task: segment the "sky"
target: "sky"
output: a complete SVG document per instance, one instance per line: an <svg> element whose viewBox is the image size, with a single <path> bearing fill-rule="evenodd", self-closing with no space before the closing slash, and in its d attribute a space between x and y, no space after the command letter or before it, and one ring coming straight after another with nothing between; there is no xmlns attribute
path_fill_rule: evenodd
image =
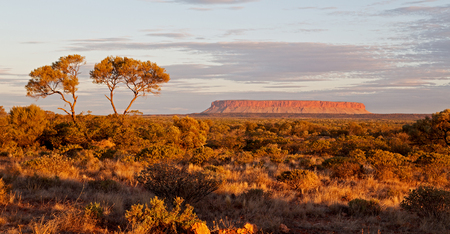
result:
<svg viewBox="0 0 450 234"><path fill-rule="evenodd" d="M63 56L78 54L86 57L86 64L81 68L80 83L77 93L79 97L75 108L77 113L90 111L94 114L105 115L113 113L110 103L104 95L109 93L106 86L92 83L88 73L96 64L108 56L122 56L156 63L170 74L170 81L162 86L160 95L150 95L138 98L131 108L147 114L186 114L203 112L216 100L310 100L362 102L371 113L434 113L450 108L450 2L446 0L324 0L307 1L301 0L75 0L0 0L0 105L7 110L14 106L24 106L35 104L46 110L62 113L58 108L65 104L57 95L36 99L26 96L25 86L30 78L28 74L36 68L51 64ZM123 85L116 90L115 102L119 112L124 111L134 94Z"/></svg>

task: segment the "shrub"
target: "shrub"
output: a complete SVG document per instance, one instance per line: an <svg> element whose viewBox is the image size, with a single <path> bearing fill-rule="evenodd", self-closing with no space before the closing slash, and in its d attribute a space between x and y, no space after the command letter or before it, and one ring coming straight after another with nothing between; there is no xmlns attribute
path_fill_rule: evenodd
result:
<svg viewBox="0 0 450 234"><path fill-rule="evenodd" d="M185 208L182 212L182 204L184 200L178 196L174 200L174 208L169 211L162 200L161 200L156 197L150 201L150 207L140 204L132 205L131 210L126 212L125 216L129 223L131 223L134 233L187 233L190 228L196 223L203 223L193 211L193 207L188 204L184 204Z"/></svg>
<svg viewBox="0 0 450 234"><path fill-rule="evenodd" d="M366 160L366 156L364 151L360 149L356 149L351 151L350 150L348 157L360 163L364 163Z"/></svg>
<svg viewBox="0 0 450 234"><path fill-rule="evenodd" d="M10 111L8 118L9 122L12 126L12 136L19 146L28 146L36 142L37 138L42 135L46 126L48 122L46 112L36 105L32 104L32 105L25 107L20 107L14 106Z"/></svg>
<svg viewBox="0 0 450 234"><path fill-rule="evenodd" d="M150 163L154 163L162 159L172 159L177 157L184 153L183 152L182 150L176 146L172 145L152 145L148 147L141 150L136 156L136 160L141 161L149 162Z"/></svg>
<svg viewBox="0 0 450 234"><path fill-rule="evenodd" d="M360 177L363 172L363 169L361 165L353 159L345 157L335 157L325 160L322 164L322 166L331 170L331 175L332 177L343 178L348 178L356 176L356 177Z"/></svg>
<svg viewBox="0 0 450 234"><path fill-rule="evenodd" d="M96 220L101 220L103 217L104 209L99 205L101 204L97 203L98 202L92 203L92 202L86 206L85 209L85 216L92 218Z"/></svg>
<svg viewBox="0 0 450 234"><path fill-rule="evenodd" d="M377 215L381 212L381 206L380 206L378 201L373 199L369 200L359 199L354 199L350 201L349 200L348 206L349 204L349 213L352 215L358 216Z"/></svg>
<svg viewBox="0 0 450 234"><path fill-rule="evenodd" d="M260 189L256 189L252 188L253 189L250 189L241 195L245 198L245 199L250 201L250 200L254 201L259 200L261 200L268 196L270 194L265 193L264 190Z"/></svg>
<svg viewBox="0 0 450 234"><path fill-rule="evenodd" d="M205 122L187 116L180 119L179 117L175 116L173 118L173 123L179 130L181 132L180 137L180 144L183 148L187 149L191 149L201 147L206 143L207 138L207 134L209 130L209 125Z"/></svg>
<svg viewBox="0 0 450 234"><path fill-rule="evenodd" d="M396 176L401 177L406 177L405 173L408 168L404 167L406 162L406 158L399 154L377 149L378 150L373 150L369 152L369 157L367 157L367 161L376 169L375 174L378 179L390 179Z"/></svg>
<svg viewBox="0 0 450 234"><path fill-rule="evenodd" d="M201 165L205 162L207 161L214 156L214 150L208 147L202 147L200 148L194 149L192 152L192 156L190 160L189 159L190 163L197 165Z"/></svg>
<svg viewBox="0 0 450 234"><path fill-rule="evenodd" d="M296 170L282 172L278 177L277 175L277 180L285 183L297 190L301 190L302 194L305 189L308 190L316 187L319 185L320 181L318 177L314 172L306 170L294 169Z"/></svg>
<svg viewBox="0 0 450 234"><path fill-rule="evenodd" d="M152 165L151 165L141 171L137 177L138 182L144 185L145 188L159 196L172 200L176 197L183 197L188 203L197 202L214 191L217 190L222 183L222 179L216 174L211 172L207 173L200 171L189 173L186 168L179 168L174 165L165 163L157 163Z"/></svg>
<svg viewBox="0 0 450 234"><path fill-rule="evenodd" d="M422 173L425 177L428 182L432 182L434 184L441 182L441 184L445 184L448 182L447 177L448 172L450 172L450 155L446 155L432 152L433 153L428 153L420 152L420 156L413 162Z"/></svg>
<svg viewBox="0 0 450 234"><path fill-rule="evenodd" d="M416 212L420 217L429 217L439 219L444 219L450 216L450 192L440 189L431 187L423 186L419 187L409 192L409 193L404 199L401 203L400 206L404 209L412 212Z"/></svg>
<svg viewBox="0 0 450 234"><path fill-rule="evenodd" d="M76 174L76 170L73 166L73 162L70 159L59 154L53 154L51 155L44 155L40 157L23 162L22 165L25 168L33 170L35 173L53 176L63 176L61 175L67 176Z"/></svg>

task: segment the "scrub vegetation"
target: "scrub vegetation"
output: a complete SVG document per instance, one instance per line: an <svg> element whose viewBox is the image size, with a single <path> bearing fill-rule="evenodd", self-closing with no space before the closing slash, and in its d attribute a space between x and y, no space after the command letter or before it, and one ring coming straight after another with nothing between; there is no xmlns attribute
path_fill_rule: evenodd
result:
<svg viewBox="0 0 450 234"><path fill-rule="evenodd" d="M69 55L52 64L35 69L30 74L31 78L26 86L28 96L38 98L57 94L71 109L60 108L68 115L54 114L35 105L13 107L8 112L0 105L0 233L187 233L237 233L241 234L262 233L450 233L450 109L417 120L403 119L398 115L392 120L375 119L376 115L350 115L332 119L320 114L313 118L279 118L250 115L228 116L224 115L168 117L156 116L145 116L130 107L138 97L159 93L160 85L169 81L169 75L154 63L123 57L108 57L96 64L90 76L94 83L106 85L111 93L106 96L114 112L108 116L96 116L89 114L75 114L79 69L86 62L81 55ZM119 115L114 102L114 93L120 86L128 89L135 94L123 113Z"/></svg>
<svg viewBox="0 0 450 234"><path fill-rule="evenodd" d="M7 233L194 233L195 227L206 227L216 233L231 231L269 233L448 233L450 229L450 186L449 109L415 121L408 120L308 119L188 117L152 117L129 114L104 116L84 115L59 115L32 105L24 107L13 107L8 113L0 107L0 231Z"/></svg>

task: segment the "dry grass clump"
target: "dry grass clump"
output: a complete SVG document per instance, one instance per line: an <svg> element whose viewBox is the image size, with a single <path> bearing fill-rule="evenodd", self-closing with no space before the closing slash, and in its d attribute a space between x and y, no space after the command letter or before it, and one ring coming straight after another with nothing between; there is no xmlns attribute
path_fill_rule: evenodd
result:
<svg viewBox="0 0 450 234"><path fill-rule="evenodd" d="M352 215L360 216L373 215L378 215L381 211L381 207L378 200L373 199L369 200L361 199L353 199L348 203L349 209L349 213Z"/></svg>
<svg viewBox="0 0 450 234"><path fill-rule="evenodd" d="M303 193L305 191L316 188L320 183L319 177L313 172L312 171L296 169L295 170L282 172L278 177L277 175L277 180L285 183L291 187L297 190L299 190Z"/></svg>
<svg viewBox="0 0 450 234"><path fill-rule="evenodd" d="M60 233L90 233L101 232L97 224L101 221L101 207L94 205L88 206L84 209L78 209L74 206L70 207L66 207L66 211L54 215L51 219L47 219L43 216L39 221L35 221L30 224L32 228L33 233L39 234Z"/></svg>
<svg viewBox="0 0 450 234"><path fill-rule="evenodd" d="M30 174L37 174L49 176L57 176L63 178L69 178L74 177L77 173L76 167L73 167L73 162L71 159L59 154L52 154L50 155L44 155L40 157L28 160L22 163L22 167Z"/></svg>

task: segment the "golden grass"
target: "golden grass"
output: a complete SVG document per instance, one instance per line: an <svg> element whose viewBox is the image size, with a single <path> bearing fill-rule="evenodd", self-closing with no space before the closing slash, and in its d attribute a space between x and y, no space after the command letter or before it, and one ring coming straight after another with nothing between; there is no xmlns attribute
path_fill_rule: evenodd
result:
<svg viewBox="0 0 450 234"><path fill-rule="evenodd" d="M279 233L281 224L292 230L320 230L324 232L338 231L348 233L389 233L393 230L406 233L444 233L449 230L448 225L425 219L420 219L416 216L401 210L399 204L410 189L417 187L416 182L407 182L394 179L381 181L371 176L345 179L333 178L327 170L314 170L321 184L303 193L276 179L283 171L292 170L299 167L300 157L284 163L273 163L267 160L263 166L259 166L258 162L229 164L214 167L189 165L188 170L192 172L212 169L223 176L225 182L220 188L199 202L192 204L199 218L206 221L211 229L229 226L241 227L248 222L256 225L267 233ZM150 192L144 190L136 182L135 174L145 167L139 162L123 162L119 160L107 159L99 162L91 158L83 162L74 160L70 174L37 174L35 169L24 167L22 163L27 159L2 158L3 162L0 166L0 174L6 186L11 186L1 207L3 211L0 215L0 232L19 233L49 233L72 232L97 233L133 233L124 217L125 212L134 204L148 202L154 195ZM381 206L381 213L377 216L354 217L348 213L348 202L356 198L369 200L378 199ZM98 202L104 208L104 218L98 221L84 216L84 208L87 204ZM112 180L120 185L112 190L104 191L89 186L88 181ZM311 162L318 163L319 159L312 158Z"/></svg>

